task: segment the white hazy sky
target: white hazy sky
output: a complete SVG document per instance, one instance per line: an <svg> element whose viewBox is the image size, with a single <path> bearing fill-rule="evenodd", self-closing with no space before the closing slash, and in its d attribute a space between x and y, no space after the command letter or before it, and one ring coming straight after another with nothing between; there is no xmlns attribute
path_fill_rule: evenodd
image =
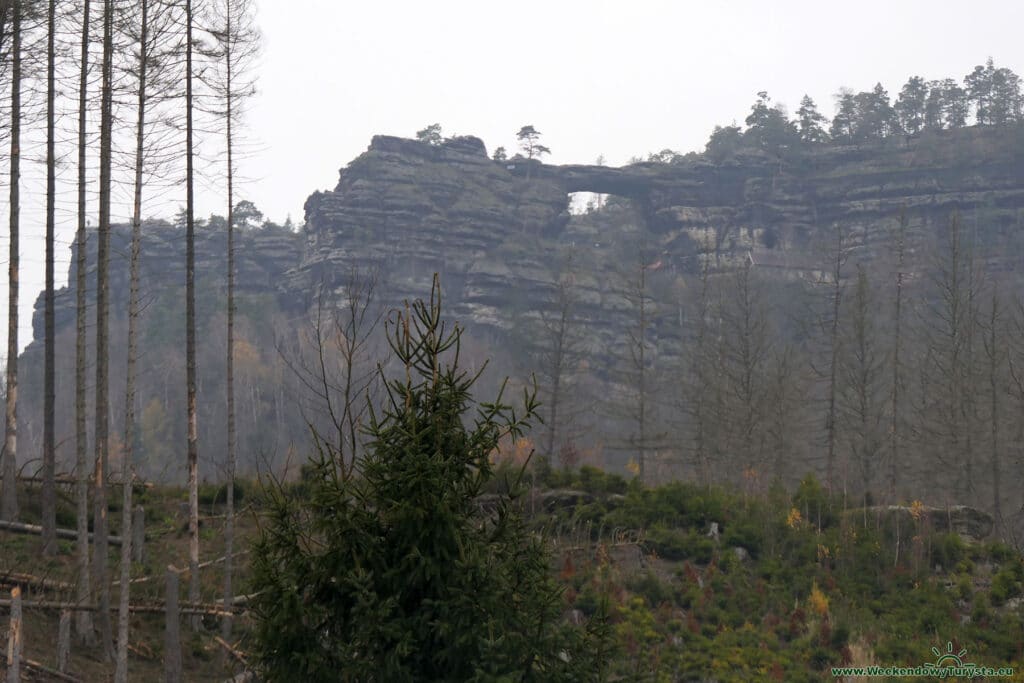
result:
<svg viewBox="0 0 1024 683"><path fill-rule="evenodd" d="M279 223L288 215L301 224L304 199L314 190L334 187L339 169L363 151L375 133L408 136L437 121L446 135L473 134L483 138L490 152L499 145L515 148L515 132L525 124L535 125L552 151L550 163L591 163L602 153L611 166L667 147L682 152L702 149L714 125L742 122L760 89L794 110L803 94L810 94L828 117L833 113L832 95L842 86L862 91L880 81L894 98L909 76L960 78L991 55L997 64L1024 73L1020 34L1024 21L1024 4L1018 1L864 0L856 3L792 0L669 1L665 0L519 0L512 2L469 0L398 1L256 0L264 45L258 65L258 94L250 103L246 129L257 148L240 169L252 180L241 191ZM31 307L42 284L42 224L35 220L24 227L20 346L31 338ZM57 283L65 281L72 225L64 225L59 236ZM217 197L208 192L200 198L199 213L223 212ZM0 291L6 304L6 277Z"/></svg>
<svg viewBox="0 0 1024 683"><path fill-rule="evenodd" d="M258 95L247 122L266 150L248 165L257 180L249 188L256 203L279 221L289 212L299 221L303 202L313 189L334 188L338 169L364 150L375 133L411 136L429 123L441 122L445 134L473 134L482 138L490 151L501 144L513 150L516 130L530 123L543 133L554 163L590 163L601 153L612 166L666 147L681 151L702 149L714 125L742 122L760 89L795 110L804 92L812 96L826 115L833 114L832 96L842 85L861 91L880 81L894 98L909 75L960 78L988 57L1021 73L1024 62L1021 46L1024 6L1020 1L866 0L857 3L781 0L668 1L536 1L339 2L335 0L262 0L257 17L265 38Z"/></svg>

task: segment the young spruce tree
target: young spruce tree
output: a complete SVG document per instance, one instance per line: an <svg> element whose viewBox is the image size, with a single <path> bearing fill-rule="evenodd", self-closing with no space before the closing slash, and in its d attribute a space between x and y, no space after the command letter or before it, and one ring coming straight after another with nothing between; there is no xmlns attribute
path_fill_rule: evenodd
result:
<svg viewBox="0 0 1024 683"><path fill-rule="evenodd" d="M561 624L562 598L554 582L544 542L527 530L512 495L502 496L490 512L481 511L479 496L495 475L489 456L504 435L519 436L534 418L537 405L532 394L526 393L522 413L498 400L475 405L476 416L467 427L466 413L475 407L469 392L477 378L459 367L460 327L447 328L441 319L439 289L436 278L429 303L418 301L388 323L389 344L402 369L399 377L387 380L382 412L371 412L365 454L352 473L322 448L302 489L270 486L270 515L254 551L255 647L265 680L346 681L556 681L601 680L604 659L597 628L588 634Z"/></svg>

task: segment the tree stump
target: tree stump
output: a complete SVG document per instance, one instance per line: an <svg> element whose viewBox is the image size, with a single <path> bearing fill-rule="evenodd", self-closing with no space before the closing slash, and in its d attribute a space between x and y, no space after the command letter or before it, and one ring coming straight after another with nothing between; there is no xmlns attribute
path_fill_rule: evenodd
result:
<svg viewBox="0 0 1024 683"><path fill-rule="evenodd" d="M20 669L23 643L21 591L20 586L15 586L11 590L10 625L8 635L7 662L7 672L6 683L20 683Z"/></svg>
<svg viewBox="0 0 1024 683"><path fill-rule="evenodd" d="M181 683L182 677L182 670L180 634L179 593L179 582L178 575L174 568L169 566L166 573L166 619L164 660L165 676L165 683Z"/></svg>
<svg viewBox="0 0 1024 683"><path fill-rule="evenodd" d="M60 614L59 626L57 644L57 670L61 673L67 673L70 655L71 635L71 610L63 609Z"/></svg>
<svg viewBox="0 0 1024 683"><path fill-rule="evenodd" d="M144 562L145 518L144 508L139 504L133 509L132 522L132 561L138 563Z"/></svg>

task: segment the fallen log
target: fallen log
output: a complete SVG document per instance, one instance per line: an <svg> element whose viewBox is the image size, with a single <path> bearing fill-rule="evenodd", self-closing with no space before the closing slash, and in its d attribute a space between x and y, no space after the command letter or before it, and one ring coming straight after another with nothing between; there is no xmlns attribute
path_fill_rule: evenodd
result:
<svg viewBox="0 0 1024 683"><path fill-rule="evenodd" d="M217 643L236 660L244 666L247 665L247 660L244 654L233 647L219 636L215 636L214 638Z"/></svg>
<svg viewBox="0 0 1024 683"><path fill-rule="evenodd" d="M0 530L6 530L16 533L42 535L42 527L38 525L27 524L7 521L0 521ZM77 530L58 528L55 535L59 538L74 540L78 538ZM107 542L111 545L121 545L121 536L110 535ZM94 539L94 534L89 532L88 537L90 541Z"/></svg>
<svg viewBox="0 0 1024 683"><path fill-rule="evenodd" d="M262 591L259 592L243 595L234 596L231 601L231 605L236 606L243 606L248 604L251 599L259 595ZM224 605L224 600L222 598L216 602L221 605Z"/></svg>
<svg viewBox="0 0 1024 683"><path fill-rule="evenodd" d="M150 648L144 643L140 642L138 645L134 645L128 642L128 650L137 656L144 659L152 660L156 659L156 657Z"/></svg>
<svg viewBox="0 0 1024 683"><path fill-rule="evenodd" d="M93 612L98 611L98 606L90 604L82 604L54 601L31 601L21 600L22 609L86 611ZM182 602L178 612L183 614L221 616L237 616L238 611L226 609L224 605L220 604L194 603ZM129 605L129 611L135 613L166 613L166 607L161 604ZM10 608L12 604L12 599L0 599L0 608ZM118 605L112 605L110 611L118 610Z"/></svg>
<svg viewBox="0 0 1024 683"><path fill-rule="evenodd" d="M129 583L131 585L149 582L165 578L151 575L130 579ZM199 570L224 562L227 556L221 556L221 557L203 562L198 565ZM190 570L188 567L180 568L175 567L174 571L180 575L187 575ZM250 551L246 550L240 552L234 553L233 557L236 558L248 555ZM116 586L120 586L120 580L114 580L111 585Z"/></svg>
<svg viewBox="0 0 1024 683"><path fill-rule="evenodd" d="M22 662L25 666L25 668L35 670L45 674L50 677L55 679L72 683L84 683L83 680L61 672L32 659L24 658Z"/></svg>
<svg viewBox="0 0 1024 683"><path fill-rule="evenodd" d="M69 485L77 484L78 480L70 476L58 476L53 479L56 484ZM39 476L18 476L16 481L30 483L43 483L43 478ZM133 489L152 489L156 485L151 482L145 482L137 481L133 483ZM107 480L107 487L118 487L123 486L123 482L114 480L114 481ZM90 487L93 485L90 477Z"/></svg>
<svg viewBox="0 0 1024 683"><path fill-rule="evenodd" d="M72 584L52 579L49 579L19 572L0 572L0 586L8 586L19 585L28 588L33 588L45 590L68 591L74 590L75 586Z"/></svg>

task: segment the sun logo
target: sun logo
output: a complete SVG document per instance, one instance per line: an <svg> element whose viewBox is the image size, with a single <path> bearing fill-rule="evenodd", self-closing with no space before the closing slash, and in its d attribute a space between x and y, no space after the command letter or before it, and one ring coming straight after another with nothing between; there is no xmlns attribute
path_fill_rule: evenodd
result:
<svg viewBox="0 0 1024 683"><path fill-rule="evenodd" d="M937 658L935 662L928 665L937 668L972 668L976 665L972 663L964 663L961 658L967 654L966 648L962 648L956 653L953 652L954 647L952 641L948 641L944 653L937 648L932 646L931 650Z"/></svg>

